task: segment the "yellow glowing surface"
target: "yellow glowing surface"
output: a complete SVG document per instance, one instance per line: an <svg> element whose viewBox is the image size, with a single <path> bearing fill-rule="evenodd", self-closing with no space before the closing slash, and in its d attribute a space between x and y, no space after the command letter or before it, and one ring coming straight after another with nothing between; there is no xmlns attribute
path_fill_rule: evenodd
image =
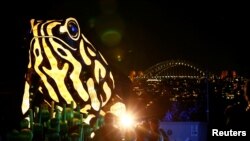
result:
<svg viewBox="0 0 250 141"><path fill-rule="evenodd" d="M48 90L49 88L50 92L50 95L53 100L57 102L59 102L58 98L54 90L53 91L53 87L50 85L51 84L47 82L47 77L40 71L39 67L42 62L43 58L43 56L41 55L37 56L34 57L36 57L36 60L34 64L34 68L37 73L41 78ZM35 52L32 52L36 55L35 50L39 51L39 54L41 54L41 50L39 44L39 42L36 38L34 45L34 49L33 51Z"/></svg>
<svg viewBox="0 0 250 141"><path fill-rule="evenodd" d="M88 53L89 52L91 56L96 56L96 55L88 46L87 49Z"/></svg>
<svg viewBox="0 0 250 141"><path fill-rule="evenodd" d="M80 53L86 65L91 65L91 59L87 56L86 51L84 48L84 44L82 40L81 39L80 46Z"/></svg>
<svg viewBox="0 0 250 141"><path fill-rule="evenodd" d="M84 108L80 109L81 114L82 113L87 113L85 114L89 113L86 111L91 109L91 105L87 104L89 105L85 105Z"/></svg>
<svg viewBox="0 0 250 141"><path fill-rule="evenodd" d="M51 69L46 69L48 68L43 67L43 69L49 76L53 78L53 79L56 83L56 84L59 89L60 93L62 96L67 102L67 104L70 104L72 100L74 103L74 101L66 86L64 82L64 78L65 78L69 68L69 65L65 63L62 68L61 71L58 67L57 61L53 55L51 51L47 46L44 39L42 40L44 41L43 44L45 53L48 57L50 59L48 59L51 66ZM54 90L48 89L50 94L50 90L52 91ZM51 95L52 98L53 97L57 95L55 95ZM74 105L75 106L76 106L75 102Z"/></svg>
<svg viewBox="0 0 250 141"><path fill-rule="evenodd" d="M94 110L98 111L100 108L101 103L100 102L97 97L97 94L94 86L94 82L92 78L91 78L87 81L88 91L91 98L91 106L92 106Z"/></svg>
<svg viewBox="0 0 250 141"><path fill-rule="evenodd" d="M94 70L95 78L99 84L99 79L100 75L99 77L99 71L101 75L101 78L104 78L106 74L106 69L104 67L99 61L95 60L95 66Z"/></svg>
<svg viewBox="0 0 250 141"><path fill-rule="evenodd" d="M21 109L22 109L22 113L23 113L27 112L30 106L29 97L29 91L30 87L28 83L26 81L25 85L25 88L23 98L23 103Z"/></svg>
<svg viewBox="0 0 250 141"><path fill-rule="evenodd" d="M124 115L126 112L126 107L124 103L118 102L116 103L115 104L111 106L110 111L114 114L119 117L122 115Z"/></svg>
<svg viewBox="0 0 250 141"><path fill-rule="evenodd" d="M112 73L110 71L110 78L112 79L113 85L113 89L115 86L115 85Z"/></svg>
<svg viewBox="0 0 250 141"><path fill-rule="evenodd" d="M106 105L106 104L111 97L111 90L106 82L103 84L103 89L105 93L107 98L106 101L103 101L103 105L102 106Z"/></svg>

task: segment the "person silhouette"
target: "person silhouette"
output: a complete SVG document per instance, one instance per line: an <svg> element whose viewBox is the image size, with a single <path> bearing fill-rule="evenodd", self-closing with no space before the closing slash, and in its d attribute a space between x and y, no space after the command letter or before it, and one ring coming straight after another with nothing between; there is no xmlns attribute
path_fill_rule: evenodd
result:
<svg viewBox="0 0 250 141"><path fill-rule="evenodd" d="M115 126L115 123L117 116L110 112L107 112L104 116L104 124L98 129L97 129L93 138L92 141L121 141L122 139L122 135L120 131L120 129Z"/></svg>

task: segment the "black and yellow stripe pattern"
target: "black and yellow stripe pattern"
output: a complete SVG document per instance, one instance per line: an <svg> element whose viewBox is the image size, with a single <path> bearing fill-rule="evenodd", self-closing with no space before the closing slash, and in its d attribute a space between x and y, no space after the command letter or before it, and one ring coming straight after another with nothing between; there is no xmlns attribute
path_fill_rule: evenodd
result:
<svg viewBox="0 0 250 141"><path fill-rule="evenodd" d="M100 111L103 106L105 106L111 97L115 86L112 74L108 65L101 53L97 50L94 47L81 32L80 27L76 19L72 18L68 18L65 20L52 20L42 21L31 19L31 31L33 36L30 42L29 61L26 75L25 76L26 80L25 85L22 106L22 114L26 113L31 106L31 96L35 94L33 90L34 88L43 95L44 99L47 103L51 103L53 101L59 106L63 106L63 104L67 104L74 103L74 108L79 105L82 113L90 113L94 114Z"/></svg>

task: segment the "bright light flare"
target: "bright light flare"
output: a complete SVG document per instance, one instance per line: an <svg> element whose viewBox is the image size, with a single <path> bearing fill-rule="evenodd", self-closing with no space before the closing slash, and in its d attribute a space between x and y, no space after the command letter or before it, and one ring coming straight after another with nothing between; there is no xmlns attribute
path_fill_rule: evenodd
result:
<svg viewBox="0 0 250 141"><path fill-rule="evenodd" d="M130 128L134 126L135 120L134 122L134 117L130 114L127 113L125 114L124 115L120 117L120 123L121 127L126 128Z"/></svg>

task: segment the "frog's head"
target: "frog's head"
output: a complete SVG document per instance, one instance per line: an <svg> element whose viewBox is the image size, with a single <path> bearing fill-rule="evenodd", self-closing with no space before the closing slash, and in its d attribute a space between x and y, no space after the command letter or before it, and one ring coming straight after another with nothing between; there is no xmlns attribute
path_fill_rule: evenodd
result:
<svg viewBox="0 0 250 141"><path fill-rule="evenodd" d="M74 108L78 105L83 113L94 114L100 111L102 107L104 107L112 96L115 87L112 73L107 62L98 50L97 51L94 47L81 32L80 27L76 19L72 18L68 18L65 20L48 20L44 21L31 19L31 31L33 35L30 42L29 55L29 61L26 76L25 74L26 79L23 99L22 108L22 112L26 113L33 103L29 99L35 98L36 93L40 93L44 96L44 101L48 103L55 102L56 105L63 106L63 104L67 104L74 103Z"/></svg>

